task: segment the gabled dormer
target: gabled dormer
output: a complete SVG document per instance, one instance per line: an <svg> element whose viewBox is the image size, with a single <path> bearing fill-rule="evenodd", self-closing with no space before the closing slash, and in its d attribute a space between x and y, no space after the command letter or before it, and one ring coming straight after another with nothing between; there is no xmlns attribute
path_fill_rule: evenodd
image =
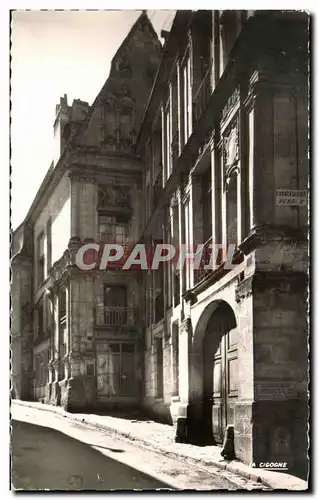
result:
<svg viewBox="0 0 319 500"><path fill-rule="evenodd" d="M128 153L133 151L139 129L154 81L161 57L161 46L156 33L146 13L142 13L135 23L113 58L111 64L110 74L92 106L89 114L79 134L77 141L77 145L99 148L104 152Z"/></svg>

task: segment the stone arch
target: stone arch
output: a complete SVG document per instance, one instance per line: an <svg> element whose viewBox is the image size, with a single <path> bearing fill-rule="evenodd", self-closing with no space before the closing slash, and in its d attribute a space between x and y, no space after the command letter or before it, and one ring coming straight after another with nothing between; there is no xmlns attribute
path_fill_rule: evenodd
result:
<svg viewBox="0 0 319 500"><path fill-rule="evenodd" d="M190 358L190 399L191 417L193 421L193 427L201 429L200 434L201 440L203 436L203 425L205 398L205 379L206 375L205 368L210 361L212 369L209 376L213 377L213 360L223 336L230 331L237 327L237 322L234 310L229 303L223 300L214 300L205 307L195 327ZM199 438L195 430L194 435L195 440Z"/></svg>

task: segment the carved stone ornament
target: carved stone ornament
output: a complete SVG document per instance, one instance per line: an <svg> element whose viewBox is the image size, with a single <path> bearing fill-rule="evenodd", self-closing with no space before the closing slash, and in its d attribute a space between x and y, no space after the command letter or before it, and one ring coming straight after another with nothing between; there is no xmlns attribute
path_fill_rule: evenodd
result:
<svg viewBox="0 0 319 500"><path fill-rule="evenodd" d="M232 176L238 174L239 170L239 131L238 120L229 130L228 133L224 136L223 141L223 149L224 171L225 187L228 185Z"/></svg>
<svg viewBox="0 0 319 500"><path fill-rule="evenodd" d="M129 72L131 71L131 67L129 61L129 54L127 49L125 49L115 62L116 70L120 72Z"/></svg>
<svg viewBox="0 0 319 500"><path fill-rule="evenodd" d="M239 156L239 143L238 122L236 122L234 126L230 129L228 134L224 138L224 158L225 162L226 170L229 170L234 164L238 162Z"/></svg>
<svg viewBox="0 0 319 500"><path fill-rule="evenodd" d="M116 94L116 96L121 98L124 97L131 97L131 91L129 86L127 85L122 85L121 87L117 89Z"/></svg>
<svg viewBox="0 0 319 500"><path fill-rule="evenodd" d="M99 208L111 206L115 206L125 208L130 208L130 195L129 188L120 186L110 185L105 185L103 186L99 186L98 191L98 204Z"/></svg>
<svg viewBox="0 0 319 500"><path fill-rule="evenodd" d="M177 206L178 206L178 198L177 193L174 193L171 198L171 207L173 207L173 208Z"/></svg>

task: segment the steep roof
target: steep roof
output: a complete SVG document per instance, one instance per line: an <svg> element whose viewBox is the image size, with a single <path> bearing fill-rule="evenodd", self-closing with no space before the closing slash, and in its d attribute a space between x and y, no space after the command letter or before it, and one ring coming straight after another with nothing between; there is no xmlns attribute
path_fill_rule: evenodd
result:
<svg viewBox="0 0 319 500"><path fill-rule="evenodd" d="M117 50L111 61L110 70L109 75L96 97L89 109L89 111L80 128L74 139L77 142L81 138L89 123L94 111L95 107L99 100L101 94L109 82L112 71L114 67L115 62L121 55L125 50L134 34L141 27L145 27L146 25L149 29L151 34L158 43L159 51L161 51L162 47L157 34L148 16L146 11L144 10L135 22L127 35Z"/></svg>

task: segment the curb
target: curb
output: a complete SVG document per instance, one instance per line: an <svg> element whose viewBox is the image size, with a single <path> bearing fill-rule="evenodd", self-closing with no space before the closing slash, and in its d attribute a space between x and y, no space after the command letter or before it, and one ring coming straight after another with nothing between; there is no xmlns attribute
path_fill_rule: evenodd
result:
<svg viewBox="0 0 319 500"><path fill-rule="evenodd" d="M241 462L236 460L230 462L211 460L192 458L186 455L166 450L160 446L142 438L134 436L128 432L116 429L106 424L100 424L96 422L91 422L84 417L80 417L66 411L62 408L48 405L43 406L39 403L33 404L33 402L23 401L14 399L13 402L21 406L38 409L60 415L71 420L105 431L110 434L127 439L137 445L141 445L172 458L177 459L183 458L198 465L205 466L214 466L220 469L228 471L238 476L240 476L252 481L261 483L266 487L272 489L287 491L287 490L304 491L308 490L309 486L307 482L295 476L278 472L269 471L262 469L253 469Z"/></svg>

